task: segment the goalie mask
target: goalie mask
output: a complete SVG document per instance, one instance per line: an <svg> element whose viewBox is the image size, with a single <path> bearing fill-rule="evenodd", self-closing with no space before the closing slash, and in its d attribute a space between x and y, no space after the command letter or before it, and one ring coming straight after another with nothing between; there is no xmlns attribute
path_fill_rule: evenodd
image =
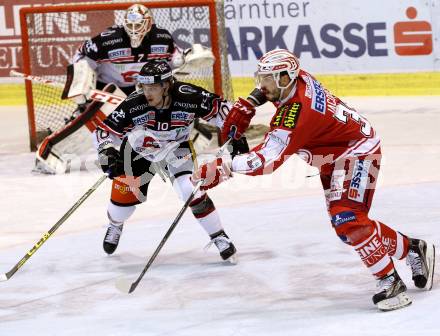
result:
<svg viewBox="0 0 440 336"><path fill-rule="evenodd" d="M129 7L126 12L123 23L124 28L130 39L132 48L136 48L139 47L142 41L145 36L151 29L153 22L153 17L149 9L143 5L136 4Z"/></svg>
<svg viewBox="0 0 440 336"><path fill-rule="evenodd" d="M150 105L161 109L167 102L169 96L169 92L174 80L171 67L167 62L157 60L153 60L145 63L138 75L136 77L136 83L140 86Z"/></svg>
<svg viewBox="0 0 440 336"><path fill-rule="evenodd" d="M295 81L299 74L300 66L298 58L292 53L284 49L275 49L263 55L258 62L258 69L255 74L257 85L259 88L269 81L274 81L277 88L280 89L280 96L282 96L285 89L289 87ZM280 83L281 74L287 74L291 80L285 86Z"/></svg>

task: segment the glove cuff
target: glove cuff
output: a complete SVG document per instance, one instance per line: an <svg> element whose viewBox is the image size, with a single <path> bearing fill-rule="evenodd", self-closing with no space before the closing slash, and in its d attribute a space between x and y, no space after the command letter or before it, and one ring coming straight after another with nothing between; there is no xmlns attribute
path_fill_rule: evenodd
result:
<svg viewBox="0 0 440 336"><path fill-rule="evenodd" d="M260 89L256 88L248 95L247 100L250 102L255 106L260 106L264 104L267 100L266 96L265 95Z"/></svg>
<svg viewBox="0 0 440 336"><path fill-rule="evenodd" d="M245 114L254 114L255 112L255 108L253 104L247 100L241 97L239 97L238 102L248 110L248 113Z"/></svg>

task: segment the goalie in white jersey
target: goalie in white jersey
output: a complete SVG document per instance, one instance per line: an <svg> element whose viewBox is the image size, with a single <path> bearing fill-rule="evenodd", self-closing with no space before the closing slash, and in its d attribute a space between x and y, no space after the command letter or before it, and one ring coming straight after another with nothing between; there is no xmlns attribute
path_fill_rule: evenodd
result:
<svg viewBox="0 0 440 336"><path fill-rule="evenodd" d="M64 90L62 94L62 99L72 99L78 106L69 118L65 118L67 124L62 128L55 131L49 129L49 135L43 141L36 152L37 162L36 171L48 173L64 173L67 168L67 163L63 158L63 154L72 153L79 154L85 150L84 145L77 143L68 137L84 126L93 131L114 109L116 105L91 100L92 90L99 89L124 98L135 90L135 77L146 62L152 60L159 60L170 63L173 69L180 67L184 64L188 67L193 60L204 60L206 65L213 62L212 52L208 49L197 45L183 52L178 48L169 30L157 27L151 12L146 6L135 4L128 8L124 16L123 24L110 27L98 35L85 41L79 48L73 58L73 62L67 68L67 78Z"/></svg>
<svg viewBox="0 0 440 336"><path fill-rule="evenodd" d="M183 62L183 54L174 41L171 33L167 30L156 26L151 11L143 5L135 4L127 9L122 25L115 25L83 43L73 58L73 68L82 67L81 63L86 62L85 69L88 65L93 76L88 76L87 71L79 71L80 76L84 73L86 82L81 85L87 84L87 78L91 77L89 85L94 86L93 74L96 74L96 88L101 89L108 83L114 83L127 95L135 90L135 81L134 77L148 60L157 59L171 62L173 67L181 66ZM84 94L87 94L88 87L84 87ZM73 71L74 76L78 75Z"/></svg>

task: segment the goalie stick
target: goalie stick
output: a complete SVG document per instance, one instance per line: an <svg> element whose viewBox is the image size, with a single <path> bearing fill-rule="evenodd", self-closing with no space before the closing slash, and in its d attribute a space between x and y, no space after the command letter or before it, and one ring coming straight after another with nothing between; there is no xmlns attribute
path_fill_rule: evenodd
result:
<svg viewBox="0 0 440 336"><path fill-rule="evenodd" d="M86 193L61 217L54 226L51 227L49 231L44 234L40 239L27 253L20 261L7 272L3 274L0 274L0 281L6 281L10 279L32 256L52 235L71 215L106 179L108 175L102 175L95 183L92 187L88 189Z"/></svg>
<svg viewBox="0 0 440 336"><path fill-rule="evenodd" d="M115 105L119 105L125 98L111 93L96 89L90 90L90 99L104 103L109 103ZM11 70L10 75L14 77L19 77L32 81L60 88L60 89L64 88L64 84L54 81L43 78L43 77L31 75L15 71L16 70Z"/></svg>
<svg viewBox="0 0 440 336"><path fill-rule="evenodd" d="M136 280L134 282L124 279L119 279L116 283L116 287L122 292L127 293L131 293L135 290L145 274L148 270L154 261L164 245L172 233L190 204L193 199L194 199L195 195L201 186L204 180L200 180L195 186L192 192L186 201L171 225L165 234L161 241ZM231 138L225 142L215 155L220 156L230 143L232 139Z"/></svg>

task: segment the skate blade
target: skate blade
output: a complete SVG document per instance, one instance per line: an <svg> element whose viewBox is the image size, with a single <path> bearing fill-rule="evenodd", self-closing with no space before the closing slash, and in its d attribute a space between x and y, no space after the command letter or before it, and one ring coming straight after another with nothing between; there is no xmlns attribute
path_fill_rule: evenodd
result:
<svg viewBox="0 0 440 336"><path fill-rule="evenodd" d="M424 289L428 291L432 289L435 266L435 245L431 244L427 246L426 255L427 264L428 268L428 276L427 283Z"/></svg>
<svg viewBox="0 0 440 336"><path fill-rule="evenodd" d="M130 280L123 278L121 278L116 280L115 287L121 292L127 294L129 293L132 285L132 283Z"/></svg>
<svg viewBox="0 0 440 336"><path fill-rule="evenodd" d="M404 292L399 294L395 297L381 301L376 304L379 310L384 311L390 311L400 309L410 305L412 302L411 298L405 293Z"/></svg>

